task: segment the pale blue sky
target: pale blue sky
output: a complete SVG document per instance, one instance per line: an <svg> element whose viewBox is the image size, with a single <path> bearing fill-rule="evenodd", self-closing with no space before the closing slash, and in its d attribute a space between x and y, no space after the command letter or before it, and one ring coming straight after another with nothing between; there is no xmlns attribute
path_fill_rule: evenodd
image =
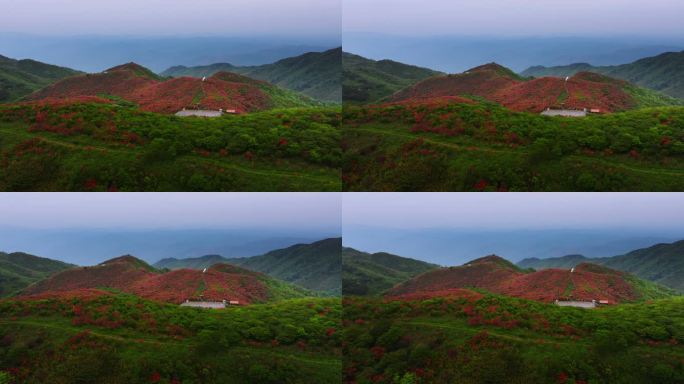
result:
<svg viewBox="0 0 684 384"><path fill-rule="evenodd" d="M684 1L676 0L465 0L344 0L343 31L394 34L411 36L422 35L489 35L509 37L515 36L584 35L598 35L602 36L625 35L648 36L652 35L683 36L681 19L684 14Z"/></svg>
<svg viewBox="0 0 684 384"><path fill-rule="evenodd" d="M341 195L333 193L118 193L114 194L100 193L1 193L0 198L0 210L4 226L57 229L80 228L94 229L101 228L143 229L232 228L280 228L297 230L308 228L340 228Z"/></svg>
<svg viewBox="0 0 684 384"><path fill-rule="evenodd" d="M444 265L459 265L475 258L494 253L516 262L524 258L533 257L543 258L577 254L593 257L618 255L640 248L684 239L684 193L432 193L349 193L343 195L343 245L369 252L388 252Z"/></svg>
<svg viewBox="0 0 684 384"><path fill-rule="evenodd" d="M520 229L599 228L644 228L648 229L669 228L684 229L684 193L506 193L502 194L458 193L350 193L343 196L343 228L361 225L389 228L414 228Z"/></svg>
<svg viewBox="0 0 684 384"><path fill-rule="evenodd" d="M221 36L268 35L309 35L314 34L339 35L341 20L341 0L168 0L0 0L0 32L14 32L56 35L81 35L85 34L118 35L217 35Z"/></svg>

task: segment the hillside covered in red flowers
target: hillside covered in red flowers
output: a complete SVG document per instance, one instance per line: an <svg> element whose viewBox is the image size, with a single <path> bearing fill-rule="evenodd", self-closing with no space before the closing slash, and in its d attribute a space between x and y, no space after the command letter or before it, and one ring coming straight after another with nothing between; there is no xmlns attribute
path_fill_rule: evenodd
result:
<svg viewBox="0 0 684 384"><path fill-rule="evenodd" d="M470 262L458 267L441 268L425 273L392 288L386 295L399 298L430 295L439 296L451 294L455 290L463 288L476 288L499 294L546 302L569 299L586 301L597 300L604 300L610 303L633 302L642 300L669 296L668 290L640 280L626 273L588 263L579 264L574 270L562 269L549 269L538 271L523 270L501 257L491 255Z"/></svg>
<svg viewBox="0 0 684 384"><path fill-rule="evenodd" d="M161 78L146 68L134 63L129 63L109 69L100 73L79 75L67 78L30 95L26 99L30 101L64 99L89 96L120 98L138 105L144 111L163 113L174 113L185 108L196 108L216 110L233 110L237 113L255 112L276 108L311 106L318 103L304 96L277 87L264 81L255 80L241 75L221 72L205 79L187 77L173 78Z"/></svg>
<svg viewBox="0 0 684 384"><path fill-rule="evenodd" d="M448 96L476 96L495 102L515 111L524 111L538 113L547 108L592 109L605 113L623 111L645 106L668 105L677 104L676 100L652 91L648 91L632 85L628 82L589 72L580 72L567 80L554 77L532 78L523 78L507 68L494 63L490 63L470 70L463 73L429 78L413 86L400 91L389 98L390 102L411 100L415 101Z"/></svg>
<svg viewBox="0 0 684 384"><path fill-rule="evenodd" d="M228 264L218 264L208 268L205 273L201 270L181 269L168 272L156 270L143 261L131 256L122 256L94 266L74 268L59 273L28 287L22 292L22 296L40 298L46 295L78 296L96 289L114 289L152 300L178 304L188 299L193 300L201 299L211 301L219 301L224 300L237 301L241 304L262 303L277 299L301 297L306 296L305 290L287 283L275 280L263 274Z"/></svg>

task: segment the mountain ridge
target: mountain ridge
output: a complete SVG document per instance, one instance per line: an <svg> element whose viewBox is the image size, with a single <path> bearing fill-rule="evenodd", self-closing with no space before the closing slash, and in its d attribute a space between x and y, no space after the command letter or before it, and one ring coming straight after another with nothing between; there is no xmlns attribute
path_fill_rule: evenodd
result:
<svg viewBox="0 0 684 384"><path fill-rule="evenodd" d="M582 263L571 269L548 269L540 271L524 270L507 260L495 255L490 255L456 267L449 267L432 270L397 285L387 292L386 296L396 296L432 293L438 295L457 289L483 289L493 293L550 303L556 300L604 300L610 303L636 302L672 296L675 292L654 283L643 281L630 274L591 263Z"/></svg>
<svg viewBox="0 0 684 384"><path fill-rule="evenodd" d="M580 71L587 71L599 73L632 82L636 85L655 90L676 98L684 98L684 51L679 52L667 52L654 56L640 59L627 64L608 66L594 66L588 63L576 63L563 66L546 67L542 66L532 66L520 73L524 76L571 76Z"/></svg>
<svg viewBox="0 0 684 384"><path fill-rule="evenodd" d="M254 112L277 108L316 106L322 104L305 96L278 87L263 81L252 79L242 75L217 72L210 77L201 79L185 77L168 79L160 77L148 69L136 63L126 63L95 74L86 74L70 77L59 81L27 96L25 100L32 101L75 98L86 96L93 96L123 99L136 104L144 111L163 113L175 113L185 108L215 109L232 110L236 113Z"/></svg>
<svg viewBox="0 0 684 384"><path fill-rule="evenodd" d="M391 96L388 101L393 102L422 100L450 96L480 97L502 105L514 111L539 113L547 108L580 109L597 110L602 113L617 112L646 107L684 105L684 101L650 90L638 87L626 81L591 72L578 72L565 79L554 77L528 78L522 77L511 70L496 63L489 63L471 69L462 73L428 78Z"/></svg>
<svg viewBox="0 0 684 384"><path fill-rule="evenodd" d="M178 269L171 271L159 271L142 260L130 255L124 255L104 262L92 267L77 267L60 272L33 284L23 290L20 295L32 297L49 294L59 294L68 296L73 292L80 292L91 289L112 289L133 294L151 300L179 304L189 299L207 300L211 301L232 300L238 301L242 304L260 303L289 298L309 296L308 291L291 284L279 281L264 274L236 266L224 264L216 264L205 270Z"/></svg>
<svg viewBox="0 0 684 384"><path fill-rule="evenodd" d="M684 292L684 248L684 240L671 243L660 243L647 247L634 250L623 254L610 257L588 258L581 255L571 255L555 258L540 259L536 258L522 259L517 265L523 267L530 268L571 267L575 266L577 261L587 261L631 273L641 278L667 286L680 292Z"/></svg>
<svg viewBox="0 0 684 384"><path fill-rule="evenodd" d="M15 101L57 81L68 77L77 75L83 73L69 68L43 63L35 60L27 59L18 60L0 55L0 102L8 102Z"/></svg>
<svg viewBox="0 0 684 384"><path fill-rule="evenodd" d="M438 267L438 265L410 258L399 256L384 252L380 252L371 254L347 247L343 247L342 252L342 271L343 295L375 295L380 294L401 282Z"/></svg>
<svg viewBox="0 0 684 384"><path fill-rule="evenodd" d="M342 81L343 87L343 98L345 103L364 103L375 102L390 96L400 90L427 78L438 75L443 73L426 68L406 64L391 60L373 60L344 51L342 55L343 77Z"/></svg>
<svg viewBox="0 0 684 384"><path fill-rule="evenodd" d="M8 253L0 252L0 297L7 296L19 291L32 284L57 272L74 267L74 265L60 261L28 254L21 252Z"/></svg>
<svg viewBox="0 0 684 384"><path fill-rule="evenodd" d="M249 257L228 258L218 255L206 255L198 258L180 259L163 259L153 265L158 268L190 268L203 269L220 262L234 265L261 272L273 277L313 290L338 295L342 289L340 277L341 273L341 265L339 256L341 249L341 238L329 238L310 243L301 243L270 251L263 254Z"/></svg>
<svg viewBox="0 0 684 384"><path fill-rule="evenodd" d="M301 93L315 99L328 102L341 103L342 99L342 91L340 86L341 66L341 48L336 48L321 52L310 52L300 55L279 60L273 63L255 66L238 66L228 63L215 63L210 65L189 67L185 66L177 66L171 67L160 73L164 76L184 76L199 77L212 76L218 72L232 72L248 76L256 79L263 80L278 86Z"/></svg>

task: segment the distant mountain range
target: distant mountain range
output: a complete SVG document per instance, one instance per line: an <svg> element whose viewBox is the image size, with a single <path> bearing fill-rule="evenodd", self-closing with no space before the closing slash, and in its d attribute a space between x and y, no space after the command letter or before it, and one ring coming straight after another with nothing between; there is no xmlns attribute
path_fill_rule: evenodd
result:
<svg viewBox="0 0 684 384"><path fill-rule="evenodd" d="M290 298L307 296L307 290L272 278L264 274L247 270L233 265L223 264L215 264L205 271L201 270L182 269L166 272L159 271L143 261L130 255L126 255L109 260L95 266L71 268L55 274L26 288L20 294L24 296L66 295L74 291L94 289L114 289L140 296L148 299L178 304L186 300L200 299L212 301L231 300L238 301L242 304L258 303Z"/></svg>
<svg viewBox="0 0 684 384"><path fill-rule="evenodd" d="M667 38L663 36L645 37L608 37L588 36L584 37L542 36L476 36L454 35L426 36L393 35L374 33L344 32L344 50L374 59L387 58L444 72L453 73L462 72L483 63L494 61L518 72L535 65L554 66L570 63L587 62L598 66L615 65L631 62L643 58L671 51L680 51L684 49L684 43L680 37Z"/></svg>
<svg viewBox="0 0 684 384"><path fill-rule="evenodd" d="M256 79L263 80L281 87L304 94L318 100L338 103L342 102L341 75L341 48L336 48L323 52L310 52L299 56L283 59L271 64L255 66L237 66L227 63L218 63L205 66L188 67L184 66L176 66L169 68L161 73L162 76L173 77L189 76L198 78L211 76L222 71L241 74Z"/></svg>
<svg viewBox="0 0 684 384"><path fill-rule="evenodd" d="M440 267L436 265L413 259L382 252L372 254L345 247L342 251L342 277L343 295L376 295L381 294L395 285L423 273Z"/></svg>
<svg viewBox="0 0 684 384"><path fill-rule="evenodd" d="M59 80L82 73L71 69L43 63L33 60L16 60L6 57L0 55L0 102L6 102L15 101L31 93L49 85Z"/></svg>
<svg viewBox="0 0 684 384"><path fill-rule="evenodd" d="M340 294L342 289L340 251L341 253L341 238L331 238L308 244L298 244L282 249L275 250L258 256L239 258L226 258L219 255L209 255L197 258L190 258L182 259L170 258L162 259L153 265L157 268L175 269L184 268L203 269L219 263L227 263L264 273L270 276L313 290L330 294Z"/></svg>
<svg viewBox="0 0 684 384"><path fill-rule="evenodd" d="M49 276L54 273L74 267L74 265L55 260L40 257L24 253L9 253L0 252L0 297L6 296L17 292L32 284Z"/></svg>
<svg viewBox="0 0 684 384"><path fill-rule="evenodd" d="M644 281L630 274L594 264L582 263L571 269L548 269L540 271L524 270L510 262L496 255L490 255L467 263L461 266L435 269L422 274L398 285L387 292L388 296L404 296L427 295L437 296L450 294L455 290L477 288L500 294L545 302L554 302L554 300L579 300L583 301L604 300L610 303L636 302L673 296L675 292L650 282Z"/></svg>
<svg viewBox="0 0 684 384"><path fill-rule="evenodd" d="M542 66L533 66L522 72L522 76L533 76L537 77L548 76L564 77L572 76L580 72L593 72L628 81L636 85L658 91L671 96L684 99L684 51L679 52L668 52L652 57L643 58L628 64L609 66L596 66L586 63L579 63L563 66L546 67Z"/></svg>
<svg viewBox="0 0 684 384"><path fill-rule="evenodd" d="M596 109L601 112L616 112L645 107L676 105L684 105L684 100L671 97L649 90L635 86L626 81L591 72L579 72L567 80L554 77L547 77L532 79L521 77L511 70L495 63L489 63L469 70L461 74L431 77L396 93L388 99L393 102L412 101L424 99L447 97L480 97L503 105L512 110L538 113L549 107L573 109Z"/></svg>
<svg viewBox="0 0 684 384"><path fill-rule="evenodd" d="M364 57L345 52L342 55L343 76L342 81L344 102L357 103L366 103L375 102L389 96L403 88L410 86L420 81L433 76L441 75L442 73L429 69L388 60L375 61Z"/></svg>
<svg viewBox="0 0 684 384"><path fill-rule="evenodd" d="M562 257L542 259L532 258L521 260L517 265L523 268L545 269L550 268L570 268L583 263L588 262L631 273L641 278L684 292L684 240L672 243L664 243L645 248L635 250L625 254L612 257L588 258L581 255L570 255Z"/></svg>

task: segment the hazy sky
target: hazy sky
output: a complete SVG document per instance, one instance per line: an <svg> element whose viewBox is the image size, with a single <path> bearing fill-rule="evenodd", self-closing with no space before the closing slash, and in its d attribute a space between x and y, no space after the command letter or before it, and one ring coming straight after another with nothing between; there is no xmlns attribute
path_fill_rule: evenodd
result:
<svg viewBox="0 0 684 384"><path fill-rule="evenodd" d="M388 252L444 265L460 265L470 260L490 254L496 254L515 262L528 257L548 258L574 254L582 254L589 257L614 256L662 242L670 242L684 239L684 194L648 193L438 193L388 193L376 194L356 193L343 195L343 244L367 252Z"/></svg>
<svg viewBox="0 0 684 384"><path fill-rule="evenodd" d="M515 36L520 35L682 35L681 19L684 14L684 1L676 0L467 0L344 0L343 31L368 32L408 35L429 35L450 34Z"/></svg>
<svg viewBox="0 0 684 384"><path fill-rule="evenodd" d="M57 35L70 34L139 35L301 35L312 34L339 35L341 20L341 0L169 0L0 0L0 32L16 32Z"/></svg>
<svg viewBox="0 0 684 384"><path fill-rule="evenodd" d="M343 195L343 228L360 225L393 228L461 228L506 229L621 228L684 228L684 194L672 193L506 193L502 194L458 193L357 193Z"/></svg>
<svg viewBox="0 0 684 384"><path fill-rule="evenodd" d="M2 193L0 197L0 210L3 224L18 227L59 229L64 228L85 228L89 229L104 228L141 229L229 228L253 228L257 227L294 229L299 228L340 228L340 195L332 193L123 193L110 194L104 193Z"/></svg>

